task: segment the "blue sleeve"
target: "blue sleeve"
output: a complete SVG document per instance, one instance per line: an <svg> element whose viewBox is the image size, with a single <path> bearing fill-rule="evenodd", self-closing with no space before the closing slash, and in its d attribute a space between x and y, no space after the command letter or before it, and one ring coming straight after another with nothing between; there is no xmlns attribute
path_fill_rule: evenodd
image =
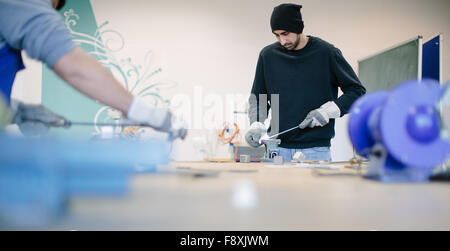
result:
<svg viewBox="0 0 450 251"><path fill-rule="evenodd" d="M3 41L13 48L25 51L29 57L42 61L48 66L51 67L62 57L72 51L75 47L70 34L65 25L62 18L52 6L50 0L0 0L0 42Z"/></svg>

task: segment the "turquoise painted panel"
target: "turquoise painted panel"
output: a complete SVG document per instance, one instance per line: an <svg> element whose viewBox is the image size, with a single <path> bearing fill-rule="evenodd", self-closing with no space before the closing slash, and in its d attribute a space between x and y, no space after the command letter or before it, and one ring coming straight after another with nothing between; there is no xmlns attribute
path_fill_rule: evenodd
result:
<svg viewBox="0 0 450 251"><path fill-rule="evenodd" d="M98 26L90 0L79 0L77 1L68 1L66 6L60 12L76 44L94 58L115 76L124 87L134 95L143 97L158 107L169 105L169 100L161 96L160 91L164 88L174 88L176 84L170 81L158 81L154 78L164 70L155 64L154 53L150 50L143 52L144 60L143 64L135 64L131 58L119 58L115 55L125 47L125 40L119 32L109 28L109 21L105 22ZM122 115L115 110L90 99L77 91L60 79L47 67L43 67L42 82L42 101L43 105L72 121L79 122L108 123L118 123ZM79 127L75 126L70 129L54 129L51 133L61 136L90 138L100 129L96 127Z"/></svg>
<svg viewBox="0 0 450 251"><path fill-rule="evenodd" d="M42 104L58 114L60 114L70 120L75 121L93 122L98 111L103 105L90 99L77 91L58 77L55 73L45 66L43 66L42 79ZM73 36L76 42L77 37L90 36L94 36L98 28L91 5L90 0L78 0L76 1L68 1L65 7L60 11L67 25L71 27L78 34ZM60 136L90 138L95 131L94 127L73 127L70 129L52 129L51 133ZM87 52L91 52L95 50L93 45L85 43L77 43L81 48Z"/></svg>

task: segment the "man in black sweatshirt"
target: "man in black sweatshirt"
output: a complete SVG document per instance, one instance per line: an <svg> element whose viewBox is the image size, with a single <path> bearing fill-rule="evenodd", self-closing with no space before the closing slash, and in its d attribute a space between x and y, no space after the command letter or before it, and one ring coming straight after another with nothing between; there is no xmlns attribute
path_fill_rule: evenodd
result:
<svg viewBox="0 0 450 251"><path fill-rule="evenodd" d="M299 125L300 128L278 136L281 140L280 149L280 155L284 157L284 161L290 161L295 153L300 151L310 160L331 160L330 147L330 142L334 135L334 120L346 114L354 101L359 97L365 94L365 90L352 68L344 58L340 50L320 38L303 35L304 26L300 10L302 6L294 4L282 4L275 7L270 20L272 31L278 41L264 48L259 55L255 77L251 93L249 115L251 126L245 137L249 144L256 147L260 145L260 140L266 130L263 123L267 116L269 107L272 107L271 135ZM342 90L343 94L338 98L338 88Z"/></svg>

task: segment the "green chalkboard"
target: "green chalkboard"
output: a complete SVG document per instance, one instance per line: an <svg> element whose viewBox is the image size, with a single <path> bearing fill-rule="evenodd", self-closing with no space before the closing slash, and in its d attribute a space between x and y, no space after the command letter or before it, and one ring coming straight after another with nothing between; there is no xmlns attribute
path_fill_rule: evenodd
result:
<svg viewBox="0 0 450 251"><path fill-rule="evenodd" d="M412 79L417 79L421 74L421 57L422 37L418 37L374 55L358 61L358 72L360 80L365 87L368 93L380 90L390 90L399 84Z"/></svg>

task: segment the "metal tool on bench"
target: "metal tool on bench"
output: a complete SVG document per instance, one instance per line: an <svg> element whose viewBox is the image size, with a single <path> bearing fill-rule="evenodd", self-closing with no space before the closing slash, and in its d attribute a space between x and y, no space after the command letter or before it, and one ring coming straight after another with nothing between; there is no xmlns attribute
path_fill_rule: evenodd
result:
<svg viewBox="0 0 450 251"><path fill-rule="evenodd" d="M82 122L76 122L65 119L63 119L59 120L59 121L51 123L47 123L45 121L35 120L26 120L28 121L45 123L49 126L51 127L60 128L65 128L67 129L72 127L73 126L92 126L107 127L105 126L111 127L115 127L119 126L124 127L152 127L144 123L125 122L115 123L104 123ZM169 141L174 141L175 139L180 138L184 140L187 134L187 129L182 127L180 128L175 128L167 134L169 134Z"/></svg>
<svg viewBox="0 0 450 251"><path fill-rule="evenodd" d="M294 127L273 135L267 138L263 139L260 140L260 144L264 144L266 149L265 157L261 161L268 162L273 162L274 157L279 156L280 152L279 147L281 140L275 138L277 137L291 131L299 128L299 125Z"/></svg>
<svg viewBox="0 0 450 251"><path fill-rule="evenodd" d="M261 140L261 144L264 144L266 150L264 158L261 160L264 162L273 162L274 157L279 156L280 154L279 145L281 142L281 140L279 139L263 139L265 140Z"/></svg>

